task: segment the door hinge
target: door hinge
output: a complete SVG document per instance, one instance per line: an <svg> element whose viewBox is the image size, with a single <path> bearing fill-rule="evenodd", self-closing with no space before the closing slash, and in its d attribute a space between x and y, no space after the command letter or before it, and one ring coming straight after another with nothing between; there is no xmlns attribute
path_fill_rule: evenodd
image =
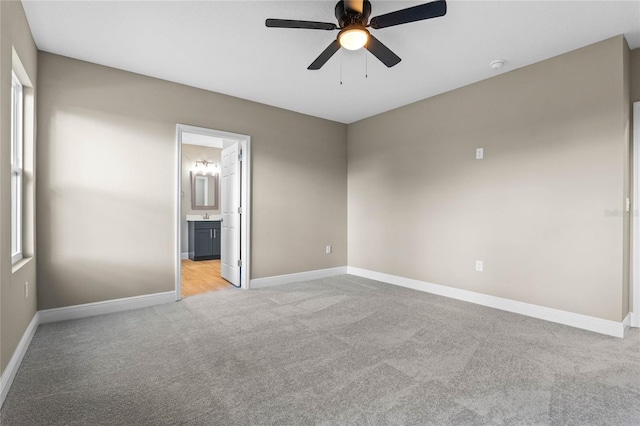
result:
<svg viewBox="0 0 640 426"><path fill-rule="evenodd" d="M237 266L240 267L242 267L242 261L240 258L237 262Z"/></svg>
<svg viewBox="0 0 640 426"><path fill-rule="evenodd" d="M238 153L238 161L242 162L243 159L242 150L239 150Z"/></svg>
<svg viewBox="0 0 640 426"><path fill-rule="evenodd" d="M242 207L238 207L238 211L237 209L238 214L242 214Z"/></svg>

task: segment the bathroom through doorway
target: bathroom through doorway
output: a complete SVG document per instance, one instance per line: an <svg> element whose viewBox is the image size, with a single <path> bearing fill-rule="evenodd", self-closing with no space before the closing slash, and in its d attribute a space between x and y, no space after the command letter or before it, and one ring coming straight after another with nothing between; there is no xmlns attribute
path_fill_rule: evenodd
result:
<svg viewBox="0 0 640 426"><path fill-rule="evenodd" d="M250 142L249 136L178 124L177 128L178 182L176 243L177 247L176 278L176 300L204 292L234 288L249 288L249 246Z"/></svg>

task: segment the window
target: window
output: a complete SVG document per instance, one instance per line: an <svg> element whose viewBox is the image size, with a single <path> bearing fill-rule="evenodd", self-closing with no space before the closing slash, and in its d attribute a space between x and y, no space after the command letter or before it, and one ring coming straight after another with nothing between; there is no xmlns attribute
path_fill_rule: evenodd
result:
<svg viewBox="0 0 640 426"><path fill-rule="evenodd" d="M22 211L23 177L23 164L22 160L23 148L23 86L20 81L14 73L12 73L11 108L11 218L11 244L12 264L23 258L22 249Z"/></svg>

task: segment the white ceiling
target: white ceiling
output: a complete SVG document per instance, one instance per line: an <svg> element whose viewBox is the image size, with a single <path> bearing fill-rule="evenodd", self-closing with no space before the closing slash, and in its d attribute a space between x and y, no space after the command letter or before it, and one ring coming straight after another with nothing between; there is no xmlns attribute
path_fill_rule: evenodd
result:
<svg viewBox="0 0 640 426"><path fill-rule="evenodd" d="M403 59L401 63L389 70L371 55L367 57L369 78L365 78L365 52L340 50L320 71L308 71L307 67L338 34L333 31L265 28L265 18L297 19L336 22L333 11L336 1L69 1L27 1L23 3L37 47L45 51L193 86L344 123L349 123L490 77L497 73L488 66L493 59L506 59L506 66L498 72L505 72L624 33L632 49L640 47L640 1L448 1L448 14L444 17L373 31L374 35ZM373 16L426 2L372 0Z"/></svg>

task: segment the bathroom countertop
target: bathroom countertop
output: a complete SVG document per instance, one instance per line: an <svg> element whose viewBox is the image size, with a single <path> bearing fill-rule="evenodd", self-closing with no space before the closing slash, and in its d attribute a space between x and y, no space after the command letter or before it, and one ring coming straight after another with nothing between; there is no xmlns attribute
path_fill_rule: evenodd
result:
<svg viewBox="0 0 640 426"><path fill-rule="evenodd" d="M186 220L189 221L220 221L221 219L221 215L209 215L208 219L203 218L203 215L186 215Z"/></svg>

